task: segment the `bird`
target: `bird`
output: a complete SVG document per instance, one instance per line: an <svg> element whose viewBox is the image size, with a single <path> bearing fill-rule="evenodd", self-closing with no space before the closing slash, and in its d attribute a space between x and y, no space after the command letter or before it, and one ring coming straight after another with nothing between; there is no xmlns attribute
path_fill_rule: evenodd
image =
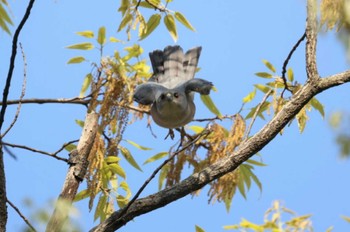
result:
<svg viewBox="0 0 350 232"><path fill-rule="evenodd" d="M155 123L161 127L169 129L169 135L174 138L173 129L178 128L182 128L187 124L193 120L196 109L194 102L194 92L204 95L209 95L213 86L212 82L198 78L194 78L197 69L199 58L201 53L202 47L194 47L185 53L179 45L165 47L163 50L155 50L149 53L149 55L153 70L153 74L148 81L136 87L133 98L137 103L144 105L151 105L150 113Z"/></svg>

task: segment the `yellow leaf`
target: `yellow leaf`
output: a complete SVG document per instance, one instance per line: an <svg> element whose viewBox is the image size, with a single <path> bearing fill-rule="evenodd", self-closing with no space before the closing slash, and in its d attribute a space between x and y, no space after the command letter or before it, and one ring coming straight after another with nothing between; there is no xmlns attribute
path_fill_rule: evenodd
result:
<svg viewBox="0 0 350 232"><path fill-rule="evenodd" d="M85 93L89 87L93 78L92 74L90 73L86 75L84 80L83 83L79 96L80 98L84 97Z"/></svg>
<svg viewBox="0 0 350 232"><path fill-rule="evenodd" d="M142 40L152 33L159 24L160 23L161 15L159 14L153 14L149 19L146 25L146 27L144 31L146 32L144 33L140 36L140 40Z"/></svg>
<svg viewBox="0 0 350 232"><path fill-rule="evenodd" d="M94 35L93 31L88 31L90 30L86 31L76 32L76 34L77 34L84 37L89 38L93 38L94 36Z"/></svg>
<svg viewBox="0 0 350 232"><path fill-rule="evenodd" d="M152 150L152 148L145 147L138 144L130 140L126 140L128 143L141 150Z"/></svg>
<svg viewBox="0 0 350 232"><path fill-rule="evenodd" d="M189 29L193 31L195 31L195 30L188 20L179 12L175 12L174 15L175 17L178 21Z"/></svg>
<svg viewBox="0 0 350 232"><path fill-rule="evenodd" d="M90 196L90 191L88 189L84 189L86 190L83 190L76 194L74 198L73 202L76 202L84 199Z"/></svg>
<svg viewBox="0 0 350 232"><path fill-rule="evenodd" d="M81 43L68 46L65 48L71 49L86 50L90 50L94 48L94 45L91 43L85 42L87 43Z"/></svg>
<svg viewBox="0 0 350 232"><path fill-rule="evenodd" d="M319 112L324 119L325 114L324 109L324 107L314 96L310 101L311 106Z"/></svg>
<svg viewBox="0 0 350 232"><path fill-rule="evenodd" d="M197 225L195 225L195 231L198 232L205 232L205 230L204 229Z"/></svg>
<svg viewBox="0 0 350 232"><path fill-rule="evenodd" d="M293 82L294 78L294 74L292 68L289 68L287 71L287 77L290 82Z"/></svg>
<svg viewBox="0 0 350 232"><path fill-rule="evenodd" d="M268 61L266 60L262 60L262 61L268 69L274 73L276 72L276 70L274 66Z"/></svg>
<svg viewBox="0 0 350 232"><path fill-rule="evenodd" d="M133 17L132 14L129 13L125 15L122 20L119 26L117 31L119 32L120 31L131 21Z"/></svg>
<svg viewBox="0 0 350 232"><path fill-rule="evenodd" d="M263 92L264 93L265 93L269 92L271 88L265 85L259 84L255 84L254 86L259 90Z"/></svg>
<svg viewBox="0 0 350 232"><path fill-rule="evenodd" d="M97 41L100 45L104 45L106 41L106 36L105 38L106 32L106 28L104 27L100 27L98 32L98 36Z"/></svg>
<svg viewBox="0 0 350 232"><path fill-rule="evenodd" d="M108 167L113 173L118 175L124 178L124 179L126 178L126 174L123 168L119 165L115 163L110 163L112 164L108 164Z"/></svg>
<svg viewBox="0 0 350 232"><path fill-rule="evenodd" d="M80 63L86 60L85 59L85 58L81 56L77 56L79 57L74 57L69 60L68 60L67 64L75 64Z"/></svg>
<svg viewBox="0 0 350 232"><path fill-rule="evenodd" d="M158 153L155 155L147 159L143 164L145 165L145 164L153 162L162 158L168 155L168 152L161 152L159 153Z"/></svg>
<svg viewBox="0 0 350 232"><path fill-rule="evenodd" d="M272 74L265 72L259 72L255 73L256 76L264 78L272 78L273 77Z"/></svg>
<svg viewBox="0 0 350 232"><path fill-rule="evenodd" d="M174 41L176 42L178 38L176 26L174 18L174 16L170 14L167 14L164 18L164 23L170 34Z"/></svg>
<svg viewBox="0 0 350 232"><path fill-rule="evenodd" d="M247 95L247 96L243 98L243 103L247 103L253 100L256 94L256 88L254 88L254 90Z"/></svg>
<svg viewBox="0 0 350 232"><path fill-rule="evenodd" d="M131 154L129 150L124 147L119 146L119 148L121 152L121 153L128 162L131 165L135 168L140 171L142 171L142 170L137 163Z"/></svg>
<svg viewBox="0 0 350 232"><path fill-rule="evenodd" d="M212 100L209 95L200 95L200 97L202 101L210 111L214 114L219 117L222 117L222 115Z"/></svg>
<svg viewBox="0 0 350 232"><path fill-rule="evenodd" d="M118 163L121 158L116 156L109 156L104 159L104 160L107 164L110 163Z"/></svg>
<svg viewBox="0 0 350 232"><path fill-rule="evenodd" d="M198 134L202 132L204 129L204 128L200 126L192 125L193 126L189 126L189 130L190 129L196 133Z"/></svg>
<svg viewBox="0 0 350 232"><path fill-rule="evenodd" d="M122 41L114 37L111 37L110 36L109 41L114 43L116 42L120 42Z"/></svg>

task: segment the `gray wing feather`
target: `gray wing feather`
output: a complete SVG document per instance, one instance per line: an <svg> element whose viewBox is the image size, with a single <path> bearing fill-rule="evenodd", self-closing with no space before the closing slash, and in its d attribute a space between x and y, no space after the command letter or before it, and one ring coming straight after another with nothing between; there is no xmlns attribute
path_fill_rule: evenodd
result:
<svg viewBox="0 0 350 232"><path fill-rule="evenodd" d="M160 94L166 91L168 89L159 84L154 82L148 82L143 84L142 84L137 87L133 96L134 100L139 103L145 105L150 105L154 103L156 99L160 96Z"/></svg>
<svg viewBox="0 0 350 232"><path fill-rule="evenodd" d="M194 77L197 67L199 59L201 53L202 47L196 47L187 51L185 55L183 63L184 71L184 76L185 74L184 80L188 81L189 80L193 78L195 78Z"/></svg>

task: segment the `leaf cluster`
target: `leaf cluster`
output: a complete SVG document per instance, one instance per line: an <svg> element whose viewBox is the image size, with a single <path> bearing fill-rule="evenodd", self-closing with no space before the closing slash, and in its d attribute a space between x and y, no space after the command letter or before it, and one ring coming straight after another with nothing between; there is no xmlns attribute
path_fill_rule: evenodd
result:
<svg viewBox="0 0 350 232"><path fill-rule="evenodd" d="M258 92L260 92L266 96L266 100L252 107L251 107L249 111L245 117L245 119L256 119L253 117L258 117L264 120L266 115L277 115L284 105L289 102L290 98L302 87L302 85L295 81L294 73L292 68L287 69L287 77L284 77L277 75L275 67L268 60L263 60L263 63L267 69L267 71L254 73L256 76L264 80L268 80L265 83L255 84L253 90L248 95L243 98L243 103L244 105L254 100ZM324 117L324 108L322 104L314 97L302 109L296 116L295 119L297 120L299 131L302 132L304 131L306 124L309 118L306 111L310 111L313 109L317 111ZM283 95L287 89L292 95L288 98Z"/></svg>
<svg viewBox="0 0 350 232"><path fill-rule="evenodd" d="M139 40L142 40L149 36L159 25L162 19L164 24L174 41L177 41L178 37L177 27L176 22L178 22L190 30L195 31L194 27L191 24L187 19L181 12L177 11L173 11L167 8L169 2L172 2L167 0L164 5L160 0L144 0L146 1L138 0L122 0L121 5L118 11L121 12L123 18L120 23L118 28L118 32L126 29L127 36L129 41L131 37L131 30L135 30L138 29L138 36ZM153 9L158 11L160 13L154 13L146 20L144 15L142 14L141 9Z"/></svg>

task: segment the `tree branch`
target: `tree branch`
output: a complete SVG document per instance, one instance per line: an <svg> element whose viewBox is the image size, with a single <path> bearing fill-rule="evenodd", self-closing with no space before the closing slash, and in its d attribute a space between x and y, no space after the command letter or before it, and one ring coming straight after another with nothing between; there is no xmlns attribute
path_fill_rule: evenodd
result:
<svg viewBox="0 0 350 232"><path fill-rule="evenodd" d="M23 220L28 226L31 230L32 232L36 232L37 231L29 221L21 212L11 201L7 199L7 203L12 207Z"/></svg>
<svg viewBox="0 0 350 232"><path fill-rule="evenodd" d="M63 161L67 163L68 161L69 160L58 156L57 157L57 153L59 152L51 153L37 149L30 147L22 145L14 144L6 142L1 143L6 146L9 146L14 148L18 148L31 151L32 152L33 152L49 156L55 158L55 159ZM61 148L58 150L60 151L63 149Z"/></svg>
<svg viewBox="0 0 350 232"><path fill-rule="evenodd" d="M317 68L316 54L317 34L317 1L315 0L308 0L307 3L307 15L306 36L307 39L306 44L306 71L308 79L312 82L320 79Z"/></svg>
<svg viewBox="0 0 350 232"><path fill-rule="evenodd" d="M88 162L87 158L92 148L98 128L98 113L92 112L87 114L84 126L81 137L76 150L73 151L70 155L70 166L67 173L63 188L57 202L64 202L70 205L72 202L77 192L79 186L85 175L88 166ZM46 229L46 232L61 231L64 222L68 216L68 207L60 207L57 205L50 219Z"/></svg>
<svg viewBox="0 0 350 232"><path fill-rule="evenodd" d="M128 222L136 217L162 207L187 195L201 188L212 181L234 170L241 164L265 147L295 116L310 100L314 96L323 91L334 86L342 84L346 82L350 82L350 71L345 72L321 79L318 76L316 64L316 6L314 0L308 0L308 14L306 36L307 40L306 53L307 72L308 80L306 84L296 93L292 97L269 123L264 126L260 131L250 138L242 142L238 149L229 156L220 160L197 173L190 176L179 183L173 186L156 193L140 199L136 200L126 213L120 218L123 208L115 212L106 220L90 231L97 232L108 232L117 230Z"/></svg>
<svg viewBox="0 0 350 232"><path fill-rule="evenodd" d="M32 8L34 4L35 0L30 0L24 15L17 28L14 34L12 42L12 48L9 67L8 74L6 80L5 86L3 90L3 98L2 100L3 104L0 111L0 133L2 128L4 120L6 110L7 106L7 101L12 78L15 65L15 60L17 52L17 44L19 35L29 16ZM8 218L7 214L6 195L6 180L3 159L3 153L2 146L0 143L0 231L6 231L7 218Z"/></svg>

